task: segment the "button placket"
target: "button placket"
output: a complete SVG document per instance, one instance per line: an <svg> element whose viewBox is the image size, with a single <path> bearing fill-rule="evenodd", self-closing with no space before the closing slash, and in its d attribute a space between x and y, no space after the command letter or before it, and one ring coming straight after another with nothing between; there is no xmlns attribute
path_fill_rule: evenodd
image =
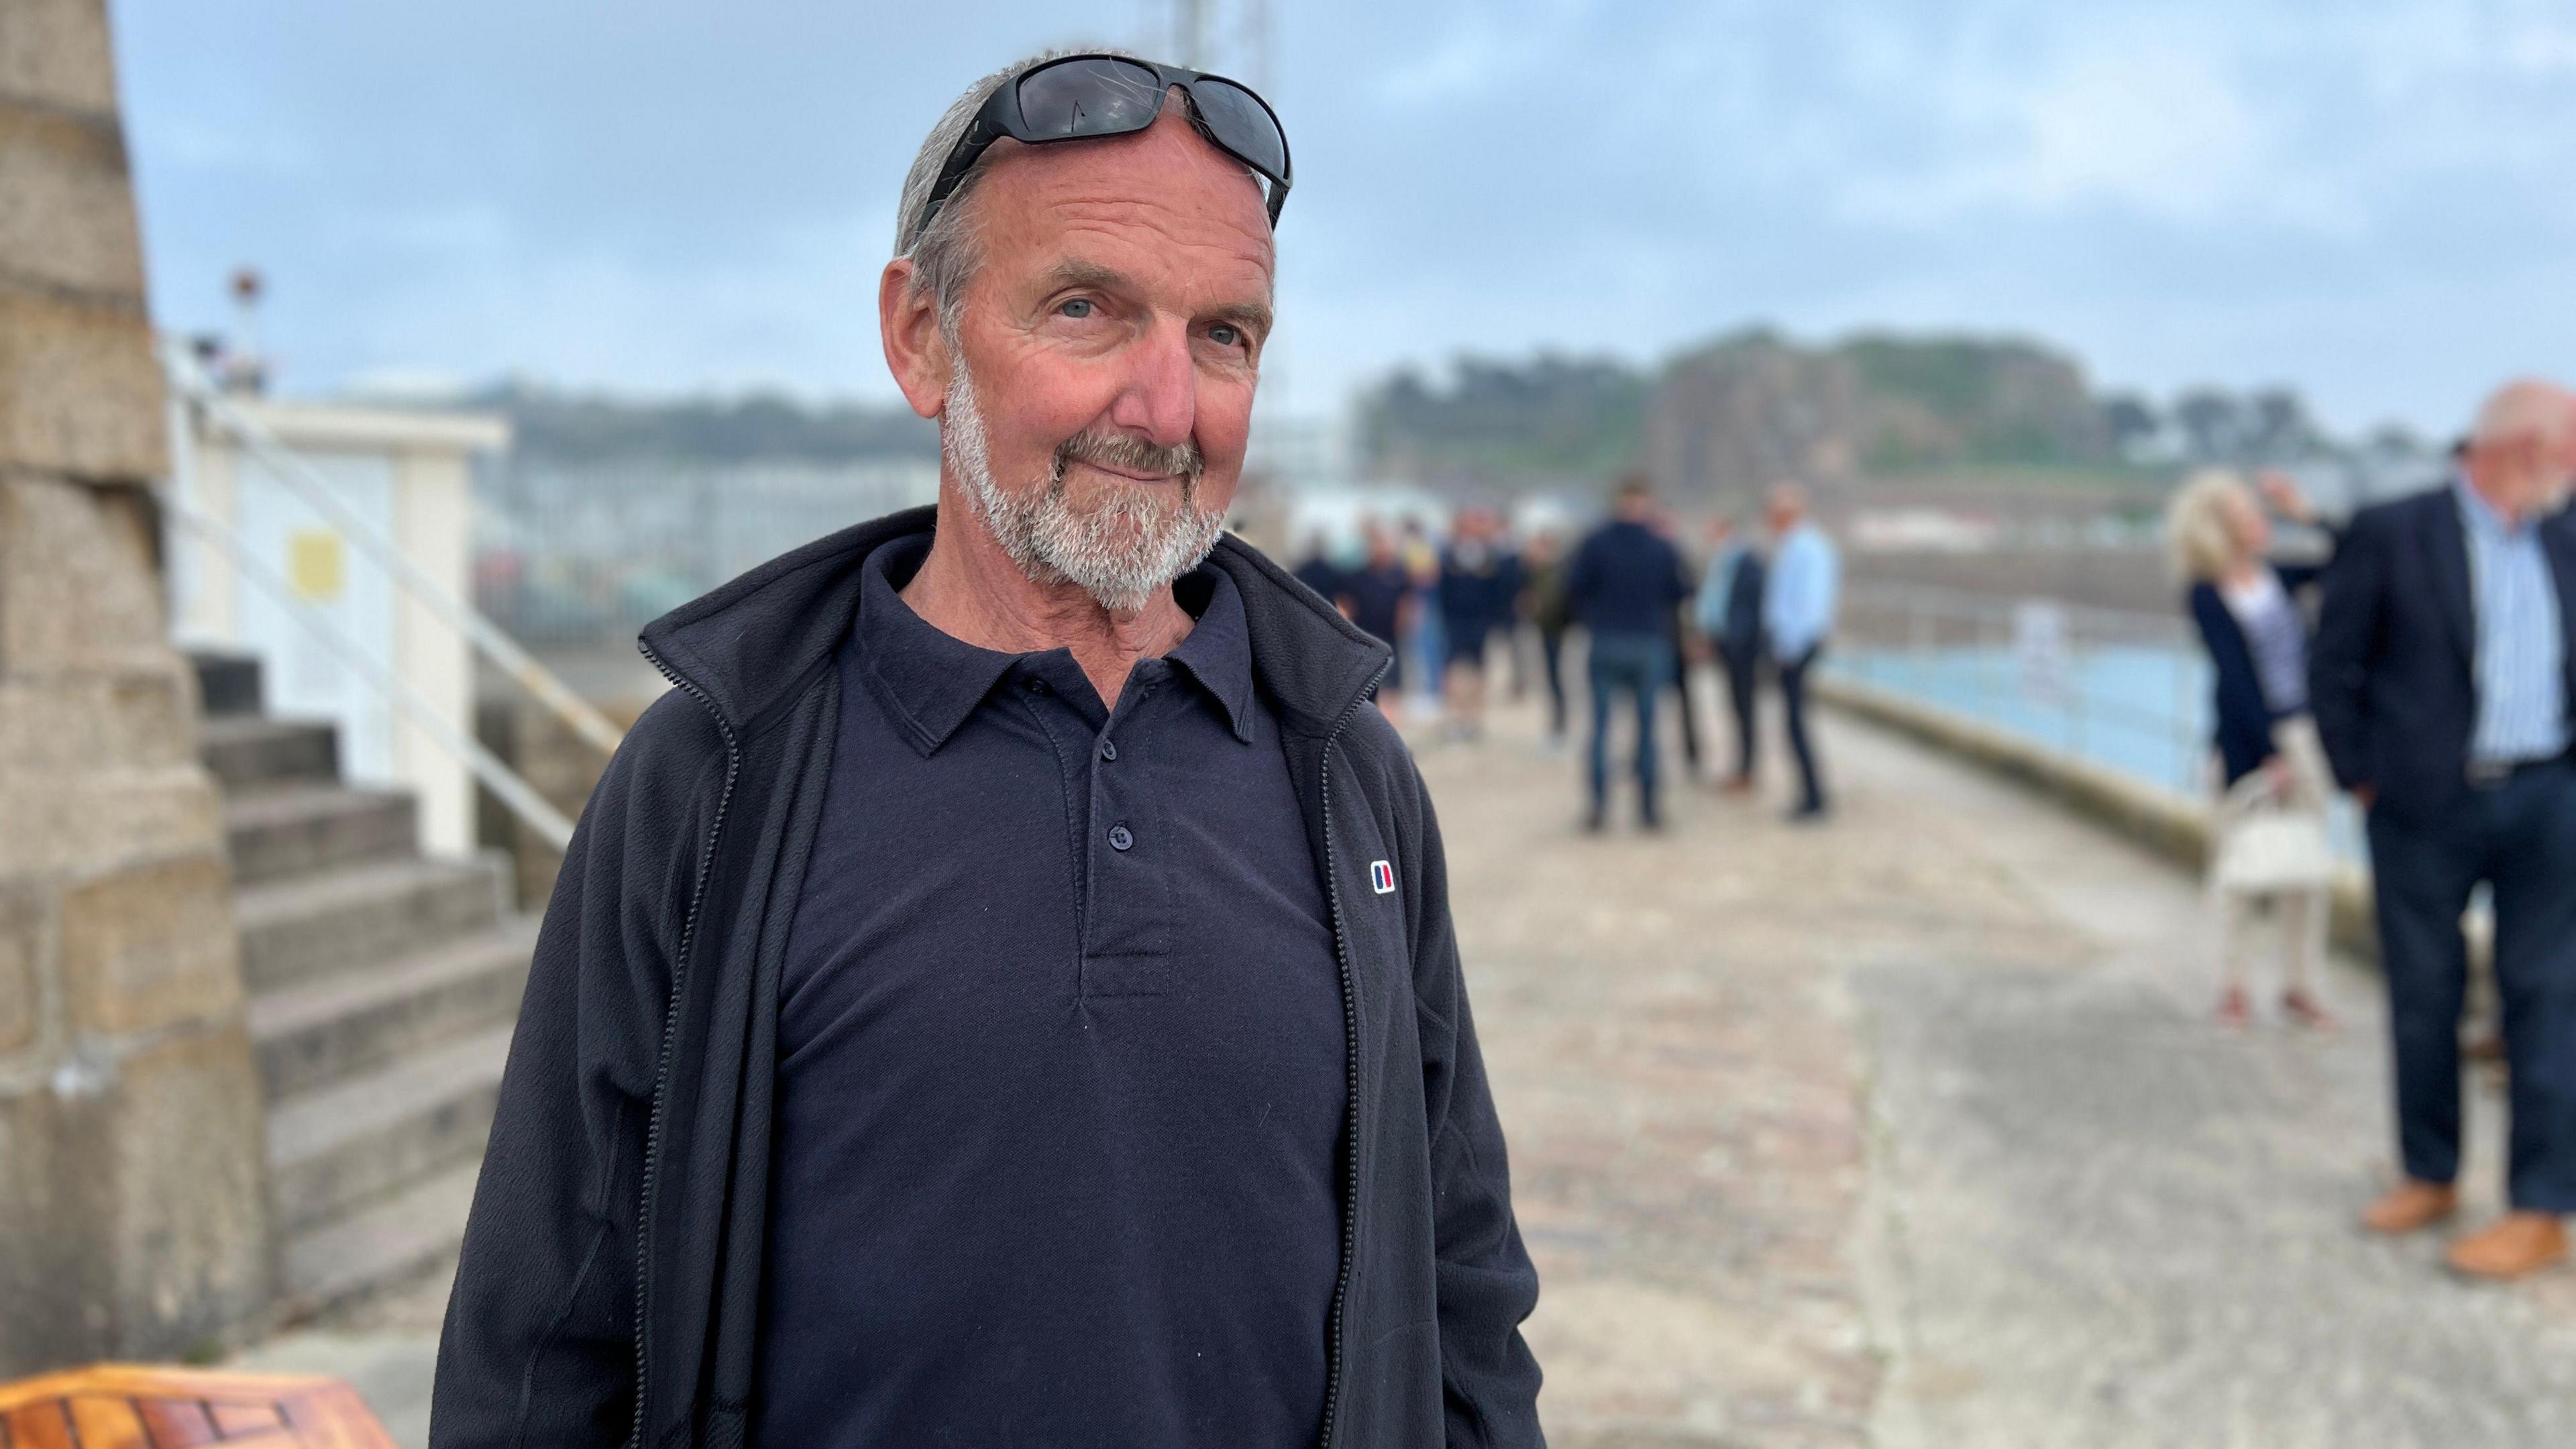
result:
<svg viewBox="0 0 2576 1449"><path fill-rule="evenodd" d="M1085 938L1084 990L1109 995L1157 994L1168 986L1166 962L1171 905L1165 867L1149 834L1154 826L1152 750L1139 755L1138 731L1160 727L1158 717L1144 707L1149 679L1138 678L1091 743L1090 790L1092 864L1089 871L1091 912Z"/></svg>

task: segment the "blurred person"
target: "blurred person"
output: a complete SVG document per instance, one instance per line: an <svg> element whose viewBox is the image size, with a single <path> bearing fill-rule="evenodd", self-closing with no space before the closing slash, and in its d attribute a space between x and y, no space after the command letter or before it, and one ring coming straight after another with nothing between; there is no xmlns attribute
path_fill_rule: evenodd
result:
<svg viewBox="0 0 2576 1449"><path fill-rule="evenodd" d="M1505 1155L1461 983L1437 832L1403 742L1365 703L1386 651L1218 524L1237 489L1272 296L1274 207L1286 196L1285 141L1248 91L1134 60L1072 56L1021 63L980 80L940 118L909 173L879 306L885 356L910 405L942 429L938 504L831 534L648 625L643 646L677 684L635 725L582 817L539 940L442 1339L431 1442L442 1446L966 1444L1538 1445L1537 1369L1519 1333L1537 1285L1512 1217Z"/></svg>
<svg viewBox="0 0 2576 1449"><path fill-rule="evenodd" d="M2576 718L2576 522L2543 513L2576 474L2576 398L2553 384L2524 380L2503 388L2482 407L2457 473L2444 487L2358 512L2327 575L2310 679L2313 715L2336 778L2367 812L2378 922L2394 1043L2396 1119L2405 1181L2370 1206L2362 1221L2375 1232L2404 1233L2435 1224L2455 1212L2461 1129L2460 1023L2467 972L2461 918L2478 883L2490 887L2511 1116L2506 1217L2451 1244L2446 1260L2462 1274L2515 1279L2565 1258L2564 1215L2576 1209L2576 784L2569 758L2571 718Z"/></svg>
<svg viewBox="0 0 2576 1449"><path fill-rule="evenodd" d="M1326 536L1319 532L1308 536L1301 560L1293 571L1293 577L1327 601L1338 601L1341 596L1342 571L1333 557Z"/></svg>
<svg viewBox="0 0 2576 1449"><path fill-rule="evenodd" d="M1681 560L1686 594L1666 611L1665 628L1674 666L1667 681L1675 696L1677 733L1687 778L1700 779L1702 759L1696 703L1691 686L1692 665L1699 649L1691 614L1688 590L1693 587L1688 558L1679 544L1679 529L1670 513L1658 506L1650 523L1659 536L1674 546L1675 557Z"/></svg>
<svg viewBox="0 0 2576 1449"><path fill-rule="evenodd" d="M1828 803L1806 721L1806 683L1810 671L1822 653L1834 625L1838 605L1840 562L1834 545L1811 519L1806 491L1796 483L1781 483L1770 489L1766 518L1773 541L1772 558L1765 577L1762 610L1764 643L1777 666L1788 741L1799 771L1801 796L1788 815L1795 822L1814 822L1826 816Z"/></svg>
<svg viewBox="0 0 2576 1449"><path fill-rule="evenodd" d="M1533 672L1532 641L1527 630L1528 551L1508 515L1497 515L1496 544L1512 561L1512 592L1499 625L1508 669L1506 699L1516 704L1528 696Z"/></svg>
<svg viewBox="0 0 2576 1449"><path fill-rule="evenodd" d="M1421 696L1425 715L1438 711L1445 677L1446 639L1438 599L1441 553L1420 518L1407 518L1403 525L1402 558L1407 581L1408 634L1403 647L1410 650L1417 668L1415 689Z"/></svg>
<svg viewBox="0 0 2576 1449"><path fill-rule="evenodd" d="M1443 553L1437 594L1447 652L1444 688L1447 732L1454 738L1473 739L1480 736L1487 693L1486 655L1491 637L1499 629L1508 641L1513 625L1514 603L1520 591L1520 563L1503 545L1500 520L1487 509L1472 508L1461 511L1449 546Z"/></svg>
<svg viewBox="0 0 2576 1449"><path fill-rule="evenodd" d="M2233 472L2205 469L2186 480L2169 505L2167 529L2186 603L2213 666L2213 746L2220 768L2217 841L2210 865L2222 924L2220 1020L2235 1027L2250 1021L2247 962L2258 909L2268 905L2278 917L2283 939L2283 1013L2299 1025L2324 1026L2330 1019L2314 989L2325 953L2330 877L2326 814L2334 783L2308 709L2309 628L2295 595L2317 579L2324 567L2271 562L2271 522L2253 491ZM2287 819L2301 858L2247 863L2268 823ZM2286 477L2266 475L2266 492L2286 518L2313 523L2314 513Z"/></svg>
<svg viewBox="0 0 2576 1449"><path fill-rule="evenodd" d="M1733 519L1721 514L1709 527L1710 564L1703 578L1697 605L1697 625L1711 644L1723 675L1736 734L1735 764L1725 786L1731 793L1748 794L1753 788L1758 755L1757 703L1758 668L1762 658L1762 605L1765 567L1760 553L1747 541L1737 538Z"/></svg>
<svg viewBox="0 0 2576 1449"><path fill-rule="evenodd" d="M1404 687L1402 647L1414 610L1410 573L1405 567L1393 536L1383 527L1371 522L1365 529L1366 551L1359 566L1341 575L1339 605L1344 615L1363 631L1389 646L1388 667L1375 695L1381 711L1393 719L1400 708Z"/></svg>
<svg viewBox="0 0 2576 1449"><path fill-rule="evenodd" d="M1548 744L1561 747L1567 734L1567 701L1561 669L1564 638L1572 624L1566 588L1566 566L1560 536L1551 529L1534 534L1523 554L1522 592L1519 609L1529 622L1539 644L1543 679L1549 695Z"/></svg>
<svg viewBox="0 0 2576 1449"><path fill-rule="evenodd" d="M1623 476L1614 494L1612 516L1581 541L1568 566L1566 592L1570 615L1585 628L1591 701L1586 828L1596 832L1606 827L1611 719L1619 695L1634 701L1639 823L1649 830L1660 828L1655 718L1661 694L1674 670L1670 632L1672 610L1692 592L1678 550L1653 526L1656 512L1651 489L1641 474Z"/></svg>

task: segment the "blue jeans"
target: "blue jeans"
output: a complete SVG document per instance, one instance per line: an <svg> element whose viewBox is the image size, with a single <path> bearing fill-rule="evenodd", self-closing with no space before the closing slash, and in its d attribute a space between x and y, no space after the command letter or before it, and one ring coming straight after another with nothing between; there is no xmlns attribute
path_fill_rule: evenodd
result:
<svg viewBox="0 0 2576 1449"><path fill-rule="evenodd" d="M2408 1177L2447 1184L2457 1173L2460 1153L2461 1089L2458 1032L2466 978L2466 952L2459 921L2478 880L2492 885L2495 919L2494 965L2503 1018L2511 1113L2507 1194L2517 1210L2576 1213L2576 885L2576 766L2562 762L2465 795L2439 820L2404 825L2375 809L2368 822L2384 970L2390 995L2400 1147Z"/></svg>
<svg viewBox="0 0 2576 1449"><path fill-rule="evenodd" d="M1596 816L1605 810L1609 774L1608 737L1615 696L1624 693L1633 698L1637 721L1636 771L1642 817L1654 819L1657 777L1655 719L1659 694L1671 675L1671 649L1660 635L1594 634L1589 640L1588 669L1592 706L1592 727L1589 748L1590 803Z"/></svg>

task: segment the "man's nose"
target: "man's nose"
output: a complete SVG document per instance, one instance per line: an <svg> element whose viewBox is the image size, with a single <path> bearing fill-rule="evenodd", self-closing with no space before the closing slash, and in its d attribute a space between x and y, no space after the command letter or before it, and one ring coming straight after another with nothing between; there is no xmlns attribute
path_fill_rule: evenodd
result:
<svg viewBox="0 0 2576 1449"><path fill-rule="evenodd" d="M1176 447L1189 440L1195 425L1195 395L1196 373L1184 325L1160 321L1125 351L1129 372L1125 387L1111 408L1110 421L1121 430L1141 436L1160 447Z"/></svg>

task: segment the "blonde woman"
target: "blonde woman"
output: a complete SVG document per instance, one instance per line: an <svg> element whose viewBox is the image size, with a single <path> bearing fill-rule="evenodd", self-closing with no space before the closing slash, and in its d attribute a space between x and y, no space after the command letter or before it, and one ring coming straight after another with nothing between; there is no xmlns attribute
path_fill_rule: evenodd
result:
<svg viewBox="0 0 2576 1449"><path fill-rule="evenodd" d="M2283 1014L2306 1027L2331 1024L2313 986L2323 959L2328 906L2322 852L2324 817L2333 784L2307 705L2309 627L2293 595L2317 577L2321 568L2271 564L2266 555L2271 539L2270 519L2253 491L2234 473L2210 469L2188 477L2169 506L2168 533L2188 605L2214 667L2214 745L2222 779L2212 874L2222 919L2222 993L2217 1015L2224 1024L2242 1027L2251 1017L2247 979L2257 908L2267 899L2280 918L2284 975ZM2301 827L2313 819L2314 879L2282 885L2277 868L2259 887L2249 888L2229 859L2243 860L2253 831L2275 829L2286 815ZM2264 493L2284 517L2312 523L2314 512L2286 476L2264 478Z"/></svg>

